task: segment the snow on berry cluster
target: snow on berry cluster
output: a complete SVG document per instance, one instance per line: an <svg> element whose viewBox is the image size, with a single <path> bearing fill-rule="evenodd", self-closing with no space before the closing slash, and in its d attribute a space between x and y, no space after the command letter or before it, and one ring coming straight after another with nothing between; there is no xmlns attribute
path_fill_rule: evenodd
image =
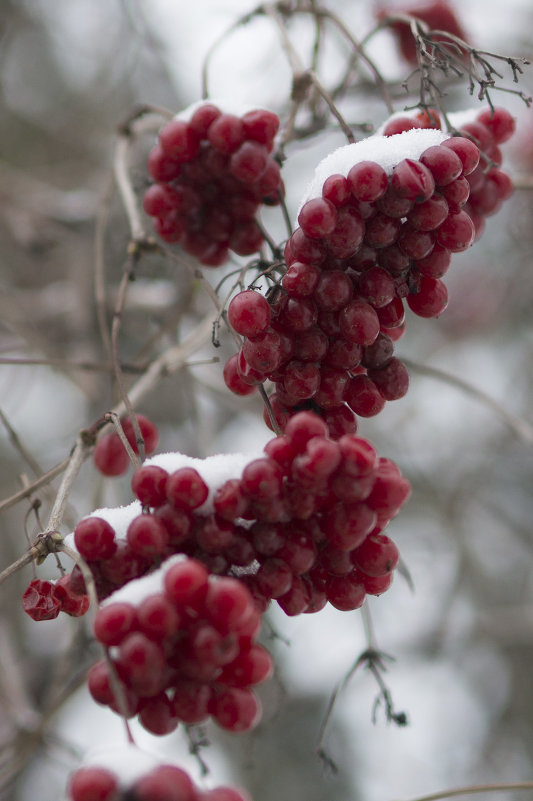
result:
<svg viewBox="0 0 533 801"><path fill-rule="evenodd" d="M105 598L128 582L150 572L162 560L173 554L183 554L200 562L213 574L236 576L249 589L262 612L273 598L288 615L319 611L327 602L341 610L360 608L367 594L381 594L389 587L398 558L397 547L383 531L409 496L410 485L392 461L379 457L370 442L351 434L332 440L324 419L306 410L290 418L284 435L269 440L261 456L249 462L218 456L201 461L183 458L183 465L171 471L164 469L164 455L151 460L133 476L132 487L140 502L127 507L127 524L123 514L115 527L98 512L80 522L73 533L74 544L91 569L99 597ZM83 582L78 566L72 572L72 585L83 592Z"/></svg>
<svg viewBox="0 0 533 801"><path fill-rule="evenodd" d="M203 103L193 110L189 119L175 118L162 128L158 142L149 155L148 169L155 183L144 194L144 210L153 217L156 233L166 242L177 243L206 266L218 266L227 261L230 250L240 255L250 255L260 248L264 238L254 220L260 204L278 205L284 192L279 165L272 156L274 139L279 127L279 118L272 112L262 109L252 110L240 116L223 112L212 103Z"/></svg>
<svg viewBox="0 0 533 801"><path fill-rule="evenodd" d="M251 801L250 796L242 790L227 786L205 790L198 787L186 771L175 765L164 763L132 745L109 748L104 752L96 752L90 756L86 763L71 775L68 788L68 801Z"/></svg>
<svg viewBox="0 0 533 801"><path fill-rule="evenodd" d="M223 728L236 732L250 729L260 717L259 703L251 688L271 675L272 665L268 652L255 641L260 628L260 615L247 588L236 578L212 576L201 562L185 557L171 557L150 575L131 582L108 598L95 615L94 632L97 640L110 650L113 669L105 659L95 664L88 674L88 688L94 700L130 717L136 715L147 730L156 735L169 734L181 722L192 724L203 722L210 716ZM123 709L113 687L112 668L120 682L123 694Z"/></svg>
<svg viewBox="0 0 533 801"><path fill-rule="evenodd" d="M405 304L417 315L428 319L443 313L449 298L443 278L450 265L452 254L466 250L481 233L484 217L495 212L512 191L510 178L496 166L502 162L499 145L512 135L515 121L504 109L498 109L462 119L461 136L450 136L440 130L441 122L436 112L392 118L377 135L335 151L319 165L298 216L298 226L285 245L287 270L278 287L266 297L250 289L238 294L229 302L228 319L234 330L245 338L239 353L230 358L225 369L226 386L238 394L246 394L268 378L276 388L270 399L274 415L282 431L291 415L306 407L326 418L332 437L356 431L356 418L377 415L388 401L398 399L406 394L410 380L404 364L394 354L394 342L402 336L405 326Z"/></svg>

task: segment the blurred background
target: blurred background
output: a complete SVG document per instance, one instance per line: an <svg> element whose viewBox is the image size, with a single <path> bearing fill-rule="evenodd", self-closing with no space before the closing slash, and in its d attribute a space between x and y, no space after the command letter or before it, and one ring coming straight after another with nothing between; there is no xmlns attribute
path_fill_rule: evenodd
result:
<svg viewBox="0 0 533 801"><path fill-rule="evenodd" d="M520 781L533 778L533 560L532 269L533 112L515 95L503 90L492 97L518 117L517 135L504 148L504 164L518 189L470 251L455 256L447 278L450 306L439 320L411 318L397 350L412 365L410 394L359 427L383 455L393 458L413 484L413 498L390 527L414 586L398 575L390 591L369 603L377 645L387 654L385 679L396 711L406 712L408 726L388 723L375 678L362 666L342 690L322 743L334 767L316 754L329 698L367 646L360 613L323 612L289 619L276 607L264 634L279 666L276 677L263 689L264 720L252 735L232 737L207 728L210 745L200 752L209 769L206 786L232 781L247 788L255 801L389 801L407 799L461 784ZM111 408L118 399L97 320L95 273L105 289L100 309L110 326L131 233L112 176L119 126L143 103L175 112L202 98L202 64L212 44L253 6L244 0L122 0L1 0L0 33L0 571L15 561L46 522L59 480L37 491L41 509L32 511L30 501L1 503L68 456L78 433ZM19 598L34 572L27 567L0 584L0 774L6 782L0 796L7 801L55 801L63 796L66 779L88 748L125 739L119 719L91 702L83 686L84 671L98 657L83 622L62 618L37 624L24 615ZM183 370L163 380L137 407L160 428L160 451L178 450L198 457L221 451L257 451L269 438L259 397L237 399L224 388L221 367L235 346L225 334L217 350L207 340ZM127 296L119 342L122 361L133 366L129 381L166 348L181 341L214 306L203 284L182 264L149 253L141 260ZM287 118L292 74L274 24L262 13L231 31L213 53L207 77L212 98L270 108ZM471 0L456 10L471 42L482 50L530 58L533 14L527 2ZM323 109L321 129L287 145L284 173L289 211L293 218L317 162L345 140ZM130 502L129 476L103 480L88 460L76 481L64 520L65 533L94 508ZM377 127L388 114L368 70L355 61L350 87L338 104L353 127ZM402 86L414 68L403 61L388 30L372 37L367 49L391 89L396 111L417 102ZM181 731L160 739L133 727L140 746L181 761L199 778L200 766ZM316 69L326 87L335 85L343 75L351 52L332 28ZM372 2L323 0L360 39L373 28L377 7ZM304 14L285 27L305 66L311 63L315 29ZM157 133L156 129L136 141L131 154L131 181L140 194L147 183L145 157ZM480 105L464 80L446 84L445 106L451 111ZM267 209L263 221L276 242L287 236L280 209ZM40 578L57 577L54 559L36 569ZM532 70L527 68L519 86L527 95L533 91ZM503 88L516 89L507 66L500 61ZM490 799L524 799L524 794L500 792ZM223 272L206 270L205 279L215 286ZM493 399L489 404L467 386Z"/></svg>

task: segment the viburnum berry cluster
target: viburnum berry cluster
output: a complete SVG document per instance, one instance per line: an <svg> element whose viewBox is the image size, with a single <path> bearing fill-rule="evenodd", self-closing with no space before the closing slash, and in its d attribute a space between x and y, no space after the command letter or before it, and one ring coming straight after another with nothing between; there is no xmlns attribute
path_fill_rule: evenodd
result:
<svg viewBox="0 0 533 801"><path fill-rule="evenodd" d="M250 796L242 790L231 787L222 786L206 790L198 787L186 771L177 766L169 764L153 764L154 760L149 758L145 753L130 747L123 753L117 753L117 749L112 749L113 766L102 765L106 760L100 758L100 763L95 762L83 766L73 773L69 780L68 793L69 801L251 801ZM120 763L121 759L126 765L125 770Z"/></svg>
<svg viewBox="0 0 533 801"><path fill-rule="evenodd" d="M228 324L244 341L224 367L224 381L231 391L244 397L270 381L265 423L277 432L255 459L219 456L201 460L170 453L151 458L134 473L131 485L136 501L122 510L100 510L80 521L69 539L82 561L56 582L32 579L23 597L23 608L35 620L53 620L61 610L74 617L85 615L93 587L99 604L92 630L105 655L87 673L91 699L126 718L136 718L149 733L159 736L210 720L234 734L254 728L262 712L255 687L272 675L272 658L258 640L263 615L273 600L289 616L317 613L328 604L340 611L353 611L390 588L400 553L387 528L410 496L410 484L393 461L379 456L372 444L357 434L359 417L372 417L408 392L409 375L394 347L405 331L406 308L421 318L438 317L449 302L444 278L454 253L465 251L481 235L486 217L496 212L513 189L509 177L501 169L501 147L514 133L514 119L501 108L447 117L446 126L435 109L393 115L374 136L337 150L319 164L287 241L278 247L266 234L273 261L259 266L270 288L264 295L253 283L231 299L227 309ZM151 184L142 202L158 236L166 243L176 243L206 267L223 266L233 253L243 257L258 253L266 240L257 217L261 205L281 205L285 193L279 164L272 152L280 121L273 112L257 108L239 116L203 101L165 124L147 161ZM233 788L198 789L183 769L159 764L126 782L105 765L86 765L71 776L70 801L247 801L247 795ZM102 435L94 449L94 465L105 476L123 475L129 467L128 453L117 432ZM136 415L144 449L129 418L122 420L123 434L135 454L153 455L158 443L158 430L144 415ZM407 60L412 60L412 34L400 22L396 28ZM419 17L432 25L447 4L434 2ZM443 31L463 35L453 16L440 18Z"/></svg>
<svg viewBox="0 0 533 801"><path fill-rule="evenodd" d="M441 119L436 111L392 118L378 135L334 152L318 167L309 194L298 215L298 225L285 246L286 271L279 286L266 297L251 289L238 293L229 304L228 319L234 330L245 338L239 353L230 358L223 373L228 388L243 396L268 379L275 387L269 401L278 426L283 430L291 415L305 407L324 416L334 438L357 429L356 418L378 415L387 402L405 396L410 380L404 364L394 354L394 344L405 331L405 306L422 318L438 317L447 306L448 292L442 279L450 265L452 254L466 250L481 233L484 217L496 211L513 190L510 179L497 165L502 164L499 146L514 133L514 120L505 109L484 111L460 125L460 136L449 136L441 131Z"/></svg>
<svg viewBox="0 0 533 801"><path fill-rule="evenodd" d="M152 571L160 561L173 554L184 554L204 564L211 574L237 576L250 590L260 611L264 611L273 598L288 615L319 611L328 602L342 611L361 607L367 593L379 595L389 587L398 559L397 547L383 531L408 498L411 487L392 460L380 458L369 441L348 433L337 440L330 438L325 421L312 412L304 411L289 419L284 435L269 440L262 456L243 465L239 476L222 478L211 489L201 475L202 463L198 460L171 472L152 462L143 466L134 476L131 483L142 507L134 506L126 530L119 531L97 514L81 520L74 532L74 544L89 566L101 600L132 580ZM72 583L81 592L84 586L79 567L73 568Z"/></svg>
<svg viewBox="0 0 533 801"><path fill-rule="evenodd" d="M149 155L148 169L155 183L144 194L144 210L154 218L155 231L165 242L176 243L206 266L219 266L228 260L230 250L240 255L254 254L263 242L263 236L254 218L261 204L278 205L284 192L279 165L272 155L274 139L279 127L279 117L266 109L254 109L240 116L224 112L213 103L202 103L191 112L188 119L174 118L160 131L159 140Z"/></svg>
<svg viewBox="0 0 533 801"><path fill-rule="evenodd" d="M210 716L223 728L235 732L249 730L260 718L260 705L251 687L271 676L272 664L268 652L255 641L260 629L260 615L247 588L237 578L211 576L205 566L194 559L173 557L148 576L130 583L122 590L112 595L99 610L94 621L94 634L98 641L111 650L111 662L103 660L95 664L88 674L88 688L94 700L130 717L136 715L145 728L155 735L169 734L181 722L192 724L203 722ZM115 672L123 694L122 705L114 690L111 670Z"/></svg>

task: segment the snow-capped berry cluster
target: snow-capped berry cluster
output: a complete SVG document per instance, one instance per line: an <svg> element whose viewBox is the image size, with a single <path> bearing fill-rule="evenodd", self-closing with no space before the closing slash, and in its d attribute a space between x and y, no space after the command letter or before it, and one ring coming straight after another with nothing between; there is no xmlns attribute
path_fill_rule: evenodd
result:
<svg viewBox="0 0 533 801"><path fill-rule="evenodd" d="M93 452L93 459L95 467L104 475L108 477L122 475L127 472L130 462L127 452L118 434L114 431L100 437ZM143 415L139 414L136 417L144 442L144 450L146 455L151 455L156 449L159 440L159 436L156 425ZM127 416L121 423L125 437L134 452L138 455L139 449L133 424Z"/></svg>
<svg viewBox="0 0 533 801"><path fill-rule="evenodd" d="M65 575L56 581L51 581L40 579L31 580L22 597L23 610L35 621L55 619L61 611L73 617L83 616L89 608L89 598L81 588L74 586L71 582L71 575Z"/></svg>
<svg viewBox="0 0 533 801"><path fill-rule="evenodd" d="M372 416L380 412L387 401L404 397L410 381L405 365L394 355L394 343L404 332L404 302L418 317L436 317L445 310L449 295L442 279L449 267L452 254L466 250L480 232L483 215L494 212L511 191L510 179L487 160L501 162L498 144L511 137L515 121L504 109L483 112L460 127L464 136L449 137L441 131L437 112L395 117L384 126L381 134L335 152L319 166L305 202L300 209L297 226L285 247L286 272L279 287L267 299L250 289L240 293L231 300L227 316L234 330L245 338L239 353L228 360L224 374L227 386L238 394L247 394L268 378L276 387L270 400L274 416L282 430L293 413L307 407L326 417L332 437L356 431L356 416Z"/></svg>
<svg viewBox="0 0 533 801"><path fill-rule="evenodd" d="M515 132L515 120L505 108L483 109L478 114L466 113L466 118L461 121L462 114L457 115L458 119L457 126L461 135L473 141L481 152L481 157L475 169L465 174L467 185L463 182L457 182L446 188L445 196L449 204L460 205L473 221L475 229L475 239L479 239L483 231L486 217L497 212L505 200L509 198L513 190L511 179L500 167L502 163L502 153L499 146L509 140ZM389 136L404 131L422 127L440 128L443 124L436 109L410 116L404 115L395 116L381 129L384 135ZM468 197L464 199L468 189Z"/></svg>
<svg viewBox="0 0 533 801"><path fill-rule="evenodd" d="M251 687L271 676L272 663L268 652L255 641L260 628L260 615L247 588L236 578L211 576L204 565L194 559L175 557L166 561L157 571L128 585L110 597L96 615L93 628L96 638L111 651L114 669L123 689L125 711L115 693L108 663L104 661L96 663L89 672L88 687L93 699L129 716L138 715L143 726L155 735L162 735L173 731L180 721L189 724L202 722L210 715L223 728L236 732L250 729L260 718L260 705Z"/></svg>
<svg viewBox="0 0 533 801"><path fill-rule="evenodd" d="M288 615L319 611L328 601L340 610L360 607L366 594L380 594L388 588L399 556L396 547L383 531L402 506L410 492L409 484L392 461L380 458L368 441L350 434L331 440L325 421L311 412L301 412L290 419L284 435L268 441L262 456L244 465L238 477L221 479L208 502L209 488L197 469L189 465L170 472L155 464L144 465L133 477L132 486L142 505L142 514L132 514L125 532L116 532L112 525L97 514L81 521L74 531L74 543L91 568L99 598L104 598L128 582L153 570L160 560L172 554L184 554L201 562L213 574L238 576L250 590L262 612L274 598ZM78 567L73 570L73 584L82 583Z"/></svg>
<svg viewBox="0 0 533 801"><path fill-rule="evenodd" d="M274 139L279 127L279 119L275 113L261 109L249 111L241 116L225 113L212 103L204 103L196 108L187 120L175 118L160 131L158 144L151 151L148 162L149 173L155 182L144 194L144 209L154 220L154 227L160 237L167 242L179 244L206 266L218 266L227 261L230 249L241 256L257 252L264 239L254 219L260 204L275 205L280 202L284 191L279 165L272 156Z"/></svg>
<svg viewBox="0 0 533 801"><path fill-rule="evenodd" d="M70 778L68 789L68 797L70 801L251 801L250 796L243 791L232 787L219 787L208 790L203 790L197 787L186 771L174 765L159 764L136 776L131 780L123 780L115 770L96 764L80 767ZM138 754L130 754L130 759L138 760Z"/></svg>

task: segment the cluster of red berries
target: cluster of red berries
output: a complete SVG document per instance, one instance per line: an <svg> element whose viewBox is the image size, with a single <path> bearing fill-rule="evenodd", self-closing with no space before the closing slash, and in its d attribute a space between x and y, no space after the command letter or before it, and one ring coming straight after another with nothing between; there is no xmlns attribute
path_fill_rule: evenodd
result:
<svg viewBox="0 0 533 801"><path fill-rule="evenodd" d="M278 288L268 299L250 289L235 296L228 307L228 319L235 331L245 337L241 350L227 362L224 375L227 386L238 394L246 394L268 378L276 386L269 403L282 431L291 415L303 408L313 409L326 419L333 437L356 431L356 416L374 416L382 410L386 402L404 397L410 381L405 365L394 355L394 343L405 331L404 301L416 315L429 319L443 313L449 299L442 279L449 267L452 254L466 250L480 233L483 216L496 210L512 189L508 176L493 165L502 161L498 146L513 134L514 120L503 108L480 113L476 120L461 126L463 135L446 138L440 131L440 120L436 112L392 119L384 128L380 152L388 154L383 141L390 140L390 153L399 152L396 134L416 128L408 143L419 150L416 158L402 158L388 171L376 161L359 160L345 174L331 173L322 184L320 197L314 197L303 204L298 217L299 226L292 234L284 251L287 269ZM343 149L346 155L358 152L356 145ZM480 160L480 147L491 166Z"/></svg>
<svg viewBox="0 0 533 801"><path fill-rule="evenodd" d="M118 434L114 431L100 437L93 452L93 460L96 467L102 474L108 477L122 475L127 472L130 462L127 452ZM145 455L151 455L156 449L159 440L159 436L156 425L143 415L137 414L136 418L143 438ZM124 434L134 453L139 454L139 448L132 420L125 417L121 422Z"/></svg>
<svg viewBox="0 0 533 801"><path fill-rule="evenodd" d="M55 582L41 579L34 579L30 582L23 595L22 600L23 609L32 619L38 621L55 619L61 611L73 617L83 616L89 608L89 598L82 588L76 586L72 583L71 574L64 576Z"/></svg>
<svg viewBox="0 0 533 801"><path fill-rule="evenodd" d="M188 774L182 769L176 766L162 764L153 768L126 785L113 770L97 765L88 765L77 770L71 777L68 790L70 801L250 801L249 794L231 787L220 787L209 790L202 790L196 786Z"/></svg>
<svg viewBox="0 0 533 801"><path fill-rule="evenodd" d="M113 688L113 679L108 662L100 661L91 668L88 678L88 688L94 700L130 717L136 715L147 730L156 735L169 734L181 722L192 724L203 722L210 716L223 728L235 732L248 730L259 720L260 704L251 687L271 676L272 662L268 652L255 641L260 628L260 614L248 589L236 578L212 576L202 563L186 557L172 557L157 570L113 595L98 611L94 623L94 635L105 647L111 648L113 668L123 692L123 707Z"/></svg>
<svg viewBox="0 0 533 801"><path fill-rule="evenodd" d="M211 103L203 103L193 112L188 120L174 118L160 131L158 143L150 153L147 167L155 183L144 194L144 210L154 218L154 226L159 236L166 242L177 243L206 266L218 266L227 261L230 249L241 256L257 252L263 242L263 236L254 219L260 204L275 205L281 201L284 191L279 165L272 156L274 139L279 127L279 117L268 110L253 110L241 116L225 113Z"/></svg>
<svg viewBox="0 0 533 801"><path fill-rule="evenodd" d="M325 420L306 410L290 418L284 434L266 444L263 456L246 464L239 478L229 478L219 485L212 498L212 511L207 511L208 486L194 467L183 467L171 473L154 464L145 465L133 476L132 485L144 511L132 519L124 536L118 536L111 524L97 515L83 519L74 530L74 543L91 568L99 598L104 598L128 582L147 573L171 554L184 554L204 564L211 574L236 575L251 591L261 612L274 598L288 615L319 611L327 602L343 611L361 606L367 593L379 595L389 587L398 558L397 546L382 532L408 498L411 486L391 460L380 458L368 441L350 434L331 440ZM78 567L73 568L73 586L84 588Z"/></svg>
<svg viewBox="0 0 533 801"><path fill-rule="evenodd" d="M464 175L467 185L464 180L445 187L445 196L449 203L450 198L466 212L473 222L475 231L475 239L479 239L484 229L485 218L496 213L504 201L509 198L513 190L511 179L500 167L502 163L502 153L499 146L509 140L515 132L515 120L505 108L483 109L472 119L459 125L461 135L473 141L482 153L476 168ZM410 116L404 115L395 116L383 129L383 134L388 136L408 130L429 127L440 129L442 124L438 111L431 110Z"/></svg>
<svg viewBox="0 0 533 801"><path fill-rule="evenodd" d="M428 26L431 31L448 32L464 41L468 42L467 36L453 9L446 0L430 0L426 2L395 6L391 8L379 8L377 15L379 22L386 20L388 16L406 15L418 18ZM418 61L417 54L417 45L408 22L396 20L390 23L390 28L394 34L403 58L410 64L417 65ZM450 43L456 53L458 49L444 33L432 35L433 41L443 43Z"/></svg>

